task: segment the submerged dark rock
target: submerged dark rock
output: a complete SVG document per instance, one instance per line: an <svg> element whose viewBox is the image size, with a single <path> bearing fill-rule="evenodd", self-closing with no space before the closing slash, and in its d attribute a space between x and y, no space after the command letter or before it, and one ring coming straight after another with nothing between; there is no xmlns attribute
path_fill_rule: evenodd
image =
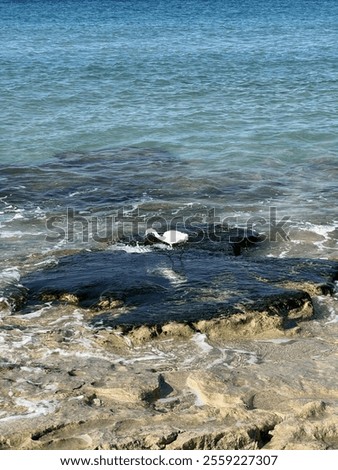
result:
<svg viewBox="0 0 338 470"><path fill-rule="evenodd" d="M92 324L98 326L122 327L126 331L143 325L159 327L172 322L190 324L203 320L228 317L243 312L264 312L282 317L285 321L285 326L293 326L296 315L289 316L290 312L300 311L311 302L311 293L330 293L333 289L333 282L338 276L338 263L320 260L264 258L260 259L228 256L223 253L192 249L186 250L157 250L139 253L129 253L122 250L110 251L86 252L62 258L57 266L30 274L21 280L28 293L28 306L47 301L75 303L81 307L99 311L92 320Z"/></svg>
<svg viewBox="0 0 338 470"><path fill-rule="evenodd" d="M156 182L163 174L170 174L174 167L179 167L180 163L168 152L157 149L127 147L123 148L102 149L89 152L66 152L58 155L41 165L0 165L2 181L0 192L0 197L8 198L8 202L26 207L36 204L43 208L46 202L49 211L52 207L72 207L79 210L108 209L112 206L116 209L141 195L150 187L154 187ZM52 176L54 183L50 184Z"/></svg>

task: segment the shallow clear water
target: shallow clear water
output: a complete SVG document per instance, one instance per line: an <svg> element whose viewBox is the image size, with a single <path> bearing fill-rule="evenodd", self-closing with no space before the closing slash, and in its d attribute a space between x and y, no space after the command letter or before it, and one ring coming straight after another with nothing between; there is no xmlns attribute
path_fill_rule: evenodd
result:
<svg viewBox="0 0 338 470"><path fill-rule="evenodd" d="M69 208L86 217L101 216L99 222L120 210L138 211L145 222L151 217L197 217L206 220L213 210L215 217L240 225L253 224L258 231L269 232L272 214L281 222L290 239L279 237L262 253L277 256L307 256L336 258L337 220L336 214L338 129L337 104L338 81L337 40L338 4L334 1L187 1L89 1L63 0L59 2L42 1L3 1L0 5L1 118L0 127L0 216L1 266L6 269L27 264L33 255L44 256L57 248L83 249L81 226L76 240L53 243L45 238L51 235L48 220L61 228ZM89 239L86 248L96 244Z"/></svg>

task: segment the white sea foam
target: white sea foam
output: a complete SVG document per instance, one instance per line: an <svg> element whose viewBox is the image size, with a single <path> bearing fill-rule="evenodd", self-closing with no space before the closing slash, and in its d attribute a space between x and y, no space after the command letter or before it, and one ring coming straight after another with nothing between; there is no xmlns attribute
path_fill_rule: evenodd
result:
<svg viewBox="0 0 338 470"><path fill-rule="evenodd" d="M307 222L303 225L297 226L298 230L309 231L311 231L326 238L327 238L330 233L334 231L337 227L337 223L335 222L332 224L321 224L321 225L308 222Z"/></svg>
<svg viewBox="0 0 338 470"><path fill-rule="evenodd" d="M71 315L67 315L59 317L58 319L50 323L52 325L56 325L61 323L65 323L65 327L67 325L82 325L84 316L82 312L76 308Z"/></svg>
<svg viewBox="0 0 338 470"><path fill-rule="evenodd" d="M52 302L48 302L45 306L40 309L34 311L26 314L24 315L24 319L27 320L41 317L43 315L47 312L52 308ZM13 315L13 317L16 317L17 315ZM23 317L20 315L18 315L18 317Z"/></svg>
<svg viewBox="0 0 338 470"><path fill-rule="evenodd" d="M331 234L337 229L338 222L334 222L331 224L316 224L307 222L303 225L297 226L297 230L305 232L310 232L314 233L322 238L322 240L315 240L311 243L315 246L322 251L325 249L325 243L331 238Z"/></svg>
<svg viewBox="0 0 338 470"><path fill-rule="evenodd" d="M25 237L29 236L32 237L36 237L41 235L45 235L45 232L39 231L34 232L32 231L12 230L4 230L0 233L0 237L6 239L13 239Z"/></svg>
<svg viewBox="0 0 338 470"><path fill-rule="evenodd" d="M19 349L23 347L32 342L32 335L23 335L21 340L19 341L12 341L11 343L11 347L15 349Z"/></svg>
<svg viewBox="0 0 338 470"><path fill-rule="evenodd" d="M222 365L230 369L236 368L236 364L249 364L253 365L258 363L258 355L254 352L240 349L230 348L218 348L219 354L220 352L220 357L212 362L208 364L207 368L209 369L215 366Z"/></svg>
<svg viewBox="0 0 338 470"><path fill-rule="evenodd" d="M20 273L18 268L14 266L4 269L0 274L0 283L3 282L7 284L14 282L19 282L20 278Z"/></svg>
<svg viewBox="0 0 338 470"><path fill-rule="evenodd" d="M200 333L196 333L192 338L192 339L199 347L203 352L204 353L208 354L210 352L214 349L207 341L207 336L204 334Z"/></svg>
<svg viewBox="0 0 338 470"><path fill-rule="evenodd" d="M27 412L23 413L0 418L0 422L5 422L36 417L43 416L47 415L54 412L57 406L57 402L53 401L43 400L35 402L18 397L19 398L14 398L15 405L26 408Z"/></svg>
<svg viewBox="0 0 338 470"><path fill-rule="evenodd" d="M59 263L58 259L54 256L50 256L52 257L47 258L42 261L35 263L34 264L35 267L40 267L55 266Z"/></svg>
<svg viewBox="0 0 338 470"><path fill-rule="evenodd" d="M171 284L176 285L184 284L186 282L186 278L172 269L170 268L161 268L156 269L154 272L159 274L170 281Z"/></svg>
<svg viewBox="0 0 338 470"><path fill-rule="evenodd" d="M128 364L132 364L140 362L156 361L161 360L163 361L164 360L167 358L166 355L150 354L146 354L148 355L143 355L129 359L123 359L118 362L122 362L121 363L126 365Z"/></svg>
<svg viewBox="0 0 338 470"><path fill-rule="evenodd" d="M247 363L252 364L256 364L258 361L258 357L256 353L254 352L240 349L236 349L232 348L230 350L241 355L243 355L247 358L246 361Z"/></svg>
<svg viewBox="0 0 338 470"><path fill-rule="evenodd" d="M0 294L8 286L12 284L18 284L20 280L20 273L18 267L11 267L3 270L0 274ZM0 319L7 315L11 314L11 305L5 295L0 295L0 312L1 310Z"/></svg>
<svg viewBox="0 0 338 470"><path fill-rule="evenodd" d="M42 358L42 359L47 358L54 354L59 355L62 357L75 357L81 359L93 359L91 358L98 359L104 361L108 361L114 363L121 363L123 358L114 354L102 350L99 352L90 344L91 348L86 351L76 351L64 350L60 348L50 349L46 349Z"/></svg>
<svg viewBox="0 0 338 470"><path fill-rule="evenodd" d="M331 305L327 306L329 313L329 318L326 324L331 324L338 323L338 301L336 300L334 305Z"/></svg>
<svg viewBox="0 0 338 470"><path fill-rule="evenodd" d="M83 190L81 191L75 191L69 194L69 197L72 197L87 194L95 192L97 192L99 188L95 187L95 188Z"/></svg>
<svg viewBox="0 0 338 470"><path fill-rule="evenodd" d="M284 338L273 338L271 339L261 340L257 340L257 342L264 343L282 344L292 343L296 341L294 339Z"/></svg>
<svg viewBox="0 0 338 470"><path fill-rule="evenodd" d="M138 244L134 246L121 244L113 244L115 245L111 245L108 249L110 251L124 251L128 253L145 253L150 252L152 251L150 247L148 246L142 246Z"/></svg>
<svg viewBox="0 0 338 470"><path fill-rule="evenodd" d="M13 220L23 219L25 218L22 212L24 212L20 210L20 211L17 212L12 219Z"/></svg>
<svg viewBox="0 0 338 470"><path fill-rule="evenodd" d="M319 312L321 317L325 320L325 324L329 324L338 323L338 305L337 286L337 282L335 282L335 288L333 296L329 296L319 295L313 298L315 309Z"/></svg>

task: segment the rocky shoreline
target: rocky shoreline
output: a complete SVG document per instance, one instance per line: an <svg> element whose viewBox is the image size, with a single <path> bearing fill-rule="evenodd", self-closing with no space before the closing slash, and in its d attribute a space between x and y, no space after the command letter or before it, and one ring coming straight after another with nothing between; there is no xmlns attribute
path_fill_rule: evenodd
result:
<svg viewBox="0 0 338 470"><path fill-rule="evenodd" d="M18 285L7 286L7 312L1 319L0 404L0 449L338 449L338 393L336 384L338 344L336 339L338 326L331 314L337 309L334 287L338 276L338 263L324 260L261 258L253 256L233 256L227 251L189 247L165 250L157 247L132 253L114 248L105 250L72 254L59 259L57 265L27 274Z"/></svg>
<svg viewBox="0 0 338 470"><path fill-rule="evenodd" d="M247 325L247 334L240 338L211 340L209 336L218 336L219 324L209 325L209 335L174 325L156 338L144 329L125 336L112 329L95 329L88 327L88 311L68 307L50 307L42 312L32 325L33 318L13 316L6 321L7 332L17 341L16 353L3 358L1 364L1 393L0 440L2 449L323 449L336 449L338 445L338 394L336 386L337 324L328 325L322 322L306 322L299 327L285 331L279 328L267 328L263 318ZM319 296L320 310L325 311L325 300ZM34 343L26 340L34 329Z"/></svg>

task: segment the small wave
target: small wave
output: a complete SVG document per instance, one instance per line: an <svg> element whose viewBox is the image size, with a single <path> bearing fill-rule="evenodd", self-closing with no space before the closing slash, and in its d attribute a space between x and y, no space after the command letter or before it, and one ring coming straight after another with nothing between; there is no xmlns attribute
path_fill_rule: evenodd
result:
<svg viewBox="0 0 338 470"><path fill-rule="evenodd" d="M9 267L11 268L4 269L0 274L0 283L9 284L13 282L19 282L21 276L19 271L17 267Z"/></svg>
<svg viewBox="0 0 338 470"><path fill-rule="evenodd" d="M108 249L108 251L124 251L127 253L147 253L152 251L151 247L146 246L142 246L138 244L134 245L135 246L122 244L120 243L116 243L118 244L111 245Z"/></svg>
<svg viewBox="0 0 338 470"><path fill-rule="evenodd" d="M38 318L45 314L49 310L52 308L52 302L48 303L43 307L30 313L25 314L25 320L33 319Z"/></svg>
<svg viewBox="0 0 338 470"><path fill-rule="evenodd" d="M298 224L297 228L298 230L303 231L312 232L325 238L328 238L330 234L336 230L337 228L338 222L336 221L335 221L331 224L316 224L308 222L306 222L303 226Z"/></svg>

